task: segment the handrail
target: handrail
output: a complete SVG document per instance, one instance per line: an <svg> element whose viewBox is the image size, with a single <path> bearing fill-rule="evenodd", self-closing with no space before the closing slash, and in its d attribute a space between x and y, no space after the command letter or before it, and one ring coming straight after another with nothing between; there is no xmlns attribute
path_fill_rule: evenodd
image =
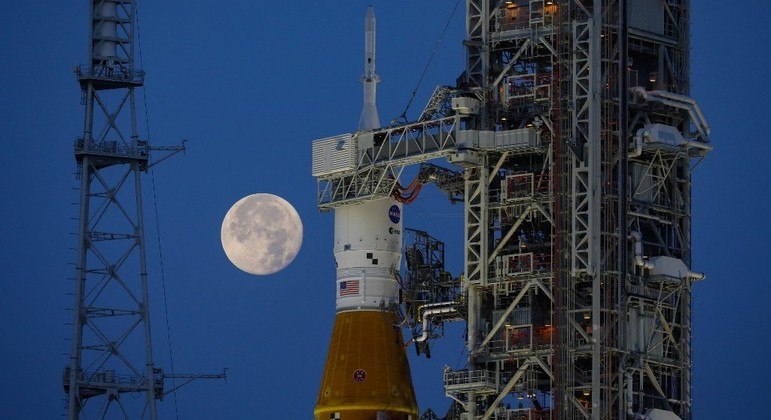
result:
<svg viewBox="0 0 771 420"><path fill-rule="evenodd" d="M149 146L146 141L138 141L136 146L130 146L120 141L104 141L98 142L90 141L86 142L81 136L75 140L74 145L76 154L87 153L91 153L109 156L129 157L134 158L145 159L149 159Z"/></svg>

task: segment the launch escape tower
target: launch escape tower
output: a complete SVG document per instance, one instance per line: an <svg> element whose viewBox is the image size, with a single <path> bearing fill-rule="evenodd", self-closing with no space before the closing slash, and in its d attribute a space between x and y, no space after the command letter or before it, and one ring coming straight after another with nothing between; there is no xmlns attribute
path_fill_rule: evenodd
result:
<svg viewBox="0 0 771 420"><path fill-rule="evenodd" d="M143 86L144 72L134 64L136 3L131 0L91 0L90 5L89 67L76 67L75 72L82 91L82 103L85 107L84 133L75 140L74 148L80 192L73 332L70 364L64 370L63 381L68 400L68 418L77 419L86 412L101 418L111 414L128 418L157 418L155 401L175 390L164 388L164 379L183 378L183 384L198 378L221 378L225 375L166 374L153 363L141 184L141 175L156 163L184 150L183 146L152 147L137 134L136 89ZM151 149L165 155L150 163ZM129 392L133 398L121 398Z"/></svg>
<svg viewBox="0 0 771 420"><path fill-rule="evenodd" d="M432 182L464 204L465 272L453 280L443 269L440 257L428 255L441 244L422 231L407 252L408 275L394 274L402 288L403 306L381 308L402 313L420 352L426 352L435 327L452 320L466 321L468 363L465 369L444 371L445 394L454 401L448 419L691 419L691 286L705 275L691 270L691 169L711 151L708 126L696 102L689 97L689 0L466 0L466 67L456 87L439 87L417 122L319 139L313 143L313 175L318 178L318 208L335 209L389 197L407 203L414 200L422 184ZM405 188L398 181L405 167L420 164L418 179ZM444 157L450 168L425 163Z"/></svg>

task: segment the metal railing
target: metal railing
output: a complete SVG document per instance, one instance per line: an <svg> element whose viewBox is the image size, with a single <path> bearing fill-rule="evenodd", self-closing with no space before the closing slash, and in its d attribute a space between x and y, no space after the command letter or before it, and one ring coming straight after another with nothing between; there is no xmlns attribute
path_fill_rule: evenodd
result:
<svg viewBox="0 0 771 420"><path fill-rule="evenodd" d="M444 380L445 390L448 392L454 391L458 392L475 391L489 391L491 392L496 390L495 382L490 371L484 370L461 370L457 371L447 370L444 373Z"/></svg>
<svg viewBox="0 0 771 420"><path fill-rule="evenodd" d="M91 79L114 82L126 82L134 84L142 84L144 81L145 72L141 70L137 70L131 71L118 64L111 66L107 65L94 68L81 68L80 66L76 66L74 71L78 80Z"/></svg>
<svg viewBox="0 0 771 420"><path fill-rule="evenodd" d="M137 142L136 146L128 145L121 141L105 141L97 142L91 141L87 142L82 138L77 138L74 143L75 154L94 154L104 156L120 157L138 159L149 159L149 146L146 141L141 140Z"/></svg>
<svg viewBox="0 0 771 420"><path fill-rule="evenodd" d="M541 410L537 410L533 408L518 408L514 409L506 407L500 407L495 410L492 418L496 420L546 420L550 419L551 412L547 409Z"/></svg>

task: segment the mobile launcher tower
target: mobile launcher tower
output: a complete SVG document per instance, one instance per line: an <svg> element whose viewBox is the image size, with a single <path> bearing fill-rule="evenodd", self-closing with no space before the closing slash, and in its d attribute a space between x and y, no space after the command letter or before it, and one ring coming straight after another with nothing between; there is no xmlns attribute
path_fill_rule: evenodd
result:
<svg viewBox="0 0 771 420"><path fill-rule="evenodd" d="M689 0L518 0L514 1L466 0L466 67L455 87L438 87L417 122L380 128L363 127L355 133L321 139L313 142L313 175L318 178L318 205L321 210L335 210L338 316L366 308L408 326L418 353L430 354L429 343L444 322L466 321L467 368L442 372L446 395L453 400L447 419L691 419L691 286L705 275L691 270L691 169L710 151L708 126L696 102L689 95ZM431 182L464 205L464 273L456 277L443 270L443 244L424 232L404 230L415 242L405 244L406 270L399 274L397 252L389 248L402 221L382 221L394 206L414 200L422 185ZM356 364L339 342L337 321L316 412L317 418L363 418L345 408L355 406L364 394L358 385L384 380ZM406 406L397 389L382 396L382 407ZM404 168L419 164L418 177L406 187L399 182ZM410 418L409 409L398 415L384 407L377 418ZM379 266L376 253L391 252L385 266ZM370 278L378 278L378 290L364 288ZM327 381L333 372L341 379L338 386ZM341 226L353 231L338 235Z"/></svg>

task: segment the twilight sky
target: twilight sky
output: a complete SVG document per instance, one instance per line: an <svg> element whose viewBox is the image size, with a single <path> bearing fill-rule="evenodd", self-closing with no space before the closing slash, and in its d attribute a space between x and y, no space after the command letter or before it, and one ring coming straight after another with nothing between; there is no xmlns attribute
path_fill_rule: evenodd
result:
<svg viewBox="0 0 771 420"><path fill-rule="evenodd" d="M295 419L311 417L334 318L333 216L315 210L316 184L310 174L311 140L355 130L360 111L364 13L368 4L375 5L378 22L379 113L384 124L401 114L456 0L221 2L194 1L138 2L151 144L175 144L186 137L188 151L154 168L159 218L155 218L150 174L144 184L153 334L157 365L169 368L169 343L160 284L157 224L160 228L174 363L178 372L213 372L229 367L229 381L199 382L182 389L177 397L180 419L262 418ZM9 2L0 16L0 124L4 136L0 162L0 260L4 269L0 299L0 368L6 376L0 387L0 418L54 419L65 411L61 372L69 358L72 282L77 211L72 141L83 132L83 109L72 67L87 60L88 1L58 2L31 0ZM767 128L771 57L764 43L771 39L769 2L748 0L738 7L722 0L692 1L692 91L710 123L715 150L694 172L693 270L707 272L707 280L694 286L694 413L697 418L763 418L767 409L757 400L771 391L768 349L771 343L767 257L771 235ZM240 271L227 260L219 241L220 224L229 207L243 196L259 192L279 195L294 205L302 218L306 239L294 263L277 274L258 278ZM405 227L424 229L447 243L447 267L457 275L462 267L462 207L449 205L431 186L417 202L404 208ZM435 346L432 360L417 359L408 348L421 411L431 407L442 414L448 405L441 386L441 366L463 367L462 329L456 326ZM463 68L464 5L459 7L408 116L415 119L436 84L452 84ZM174 417L172 397L158 405L163 418ZM139 109L141 133L147 133L143 106Z"/></svg>

